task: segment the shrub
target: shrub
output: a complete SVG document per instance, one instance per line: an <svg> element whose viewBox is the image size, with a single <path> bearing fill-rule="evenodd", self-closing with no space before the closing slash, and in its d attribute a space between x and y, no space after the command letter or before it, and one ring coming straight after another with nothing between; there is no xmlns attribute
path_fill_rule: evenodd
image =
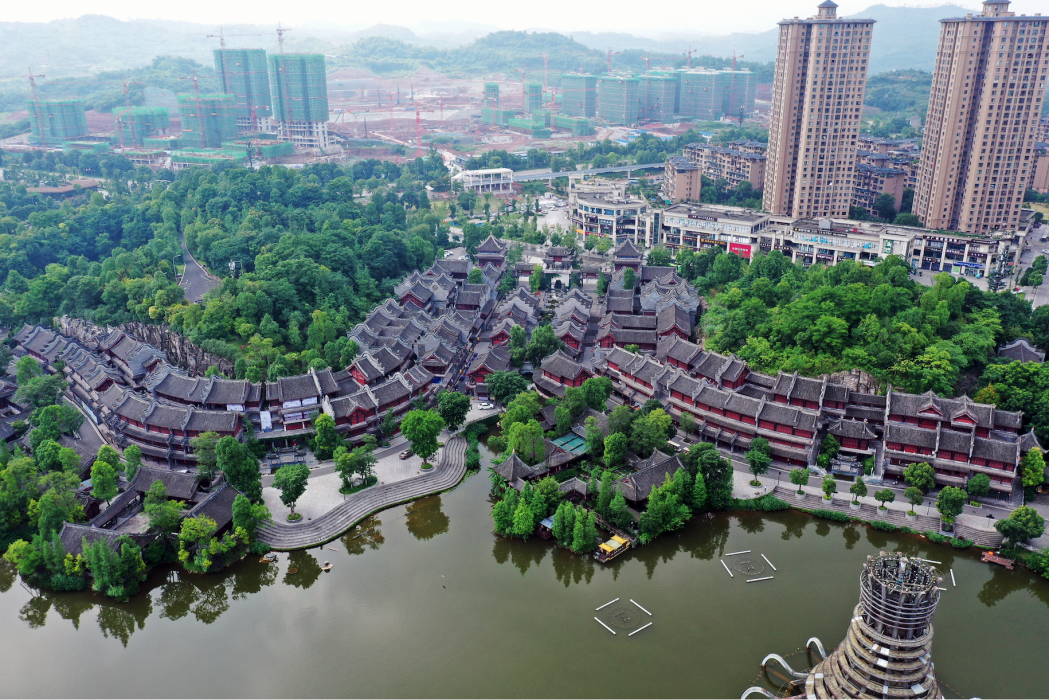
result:
<svg viewBox="0 0 1049 700"><path fill-rule="evenodd" d="M895 533L904 531L907 529L890 523L882 521L872 521L870 524L873 528L882 531Z"/></svg>
<svg viewBox="0 0 1049 700"><path fill-rule="evenodd" d="M848 522L852 520L849 516L842 512L823 509L816 509L809 512L814 516L839 522Z"/></svg>

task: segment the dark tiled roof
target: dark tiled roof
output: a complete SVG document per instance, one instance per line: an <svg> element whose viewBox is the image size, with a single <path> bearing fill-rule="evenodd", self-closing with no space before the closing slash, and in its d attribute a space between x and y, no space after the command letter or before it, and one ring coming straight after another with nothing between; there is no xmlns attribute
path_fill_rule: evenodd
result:
<svg viewBox="0 0 1049 700"><path fill-rule="evenodd" d="M232 505L239 492L227 482L223 482L218 488L204 498L194 507L189 512L187 517L193 517L206 516L215 521L220 530L232 521Z"/></svg>
<svg viewBox="0 0 1049 700"><path fill-rule="evenodd" d="M154 482L159 480L166 486L168 498L190 502L195 501L197 496L197 480L195 475L161 469L157 469L149 467L141 467L129 487L140 493L145 493Z"/></svg>
<svg viewBox="0 0 1049 700"><path fill-rule="evenodd" d="M586 372L586 369L563 352L559 350L553 354L544 359L540 366L540 369L562 378L571 380Z"/></svg>
<svg viewBox="0 0 1049 700"><path fill-rule="evenodd" d="M100 540L106 542L109 547L115 551L117 547L117 540L126 533L83 525L67 523L63 524L59 537L67 554L75 555L82 554L84 540L89 546ZM147 535L130 535L132 540L141 547L153 538Z"/></svg>
<svg viewBox="0 0 1049 700"><path fill-rule="evenodd" d="M1044 362L1045 357L1045 353L1034 346L1024 338L1019 338L1011 342L998 348L997 356L1021 362L1035 362L1039 363Z"/></svg>
<svg viewBox="0 0 1049 700"><path fill-rule="evenodd" d="M501 463L493 467L493 470L508 482L517 479L527 479L535 470L524 462L524 461L513 452L509 457Z"/></svg>
<svg viewBox="0 0 1049 700"><path fill-rule="evenodd" d="M501 346L491 348L476 358L469 368L468 373L473 373L482 368L485 367L492 371L502 371L507 369L510 365L510 356L508 351Z"/></svg>

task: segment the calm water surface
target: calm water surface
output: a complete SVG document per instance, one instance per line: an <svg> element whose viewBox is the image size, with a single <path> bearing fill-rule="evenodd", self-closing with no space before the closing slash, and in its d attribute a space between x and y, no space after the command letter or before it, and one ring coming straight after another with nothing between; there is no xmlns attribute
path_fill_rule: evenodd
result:
<svg viewBox="0 0 1049 700"><path fill-rule="evenodd" d="M818 636L829 650L841 640L857 598L860 566L868 554L897 549L941 562L945 588L935 619L934 659L948 694L969 697L1046 697L1049 679L1044 653L1049 620L1049 582L1021 571L1011 572L981 564L975 555L865 528L826 522L795 513L721 515L696 519L685 528L603 567L537 539L512 543L491 535L487 478L482 471L450 493L383 512L324 548L282 555L277 566L246 561L217 576L199 576L156 570L134 602L119 606L89 593L33 595L22 587L10 567L0 561L0 657L6 661L0 695L12 697L245 696L572 697L665 696L735 697L760 678L760 660L775 651L804 666L804 655L796 653L810 636ZM741 574L730 580L718 559L726 553L746 549L765 554L778 568L773 580L747 584ZM614 625L619 612L654 625L634 636L608 634L593 618L597 615ZM627 602L631 597L653 613L650 619ZM618 596L621 602L599 613L594 608ZM329 574L319 570L325 560L335 565ZM949 584L952 567L958 586Z"/></svg>

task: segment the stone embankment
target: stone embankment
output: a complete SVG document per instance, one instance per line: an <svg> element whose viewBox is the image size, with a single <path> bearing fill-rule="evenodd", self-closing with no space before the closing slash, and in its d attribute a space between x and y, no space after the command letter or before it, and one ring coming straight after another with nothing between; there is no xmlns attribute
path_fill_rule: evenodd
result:
<svg viewBox="0 0 1049 700"><path fill-rule="evenodd" d="M278 550L300 549L318 545L338 537L366 517L385 508L449 489L459 483L466 471L465 451L468 445L463 437L455 437L450 439L438 454L435 467L430 472L397 482L374 486L351 495L342 503L323 515L310 521L302 521L292 524L272 523L260 528L258 536L261 541Z"/></svg>

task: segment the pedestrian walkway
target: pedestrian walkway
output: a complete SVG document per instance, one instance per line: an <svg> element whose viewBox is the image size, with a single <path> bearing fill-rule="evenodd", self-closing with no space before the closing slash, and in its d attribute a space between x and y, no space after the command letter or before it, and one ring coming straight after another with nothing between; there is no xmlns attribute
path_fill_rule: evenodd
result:
<svg viewBox="0 0 1049 700"><path fill-rule="evenodd" d="M390 484L380 484L351 495L327 512L311 520L304 519L294 523L281 522L277 519L259 529L259 540L277 550L290 550L311 547L332 540L348 530L365 517L396 504L406 502L451 488L463 478L466 470L465 462L466 440L460 436L449 440L437 455L436 466L426 473Z"/></svg>

